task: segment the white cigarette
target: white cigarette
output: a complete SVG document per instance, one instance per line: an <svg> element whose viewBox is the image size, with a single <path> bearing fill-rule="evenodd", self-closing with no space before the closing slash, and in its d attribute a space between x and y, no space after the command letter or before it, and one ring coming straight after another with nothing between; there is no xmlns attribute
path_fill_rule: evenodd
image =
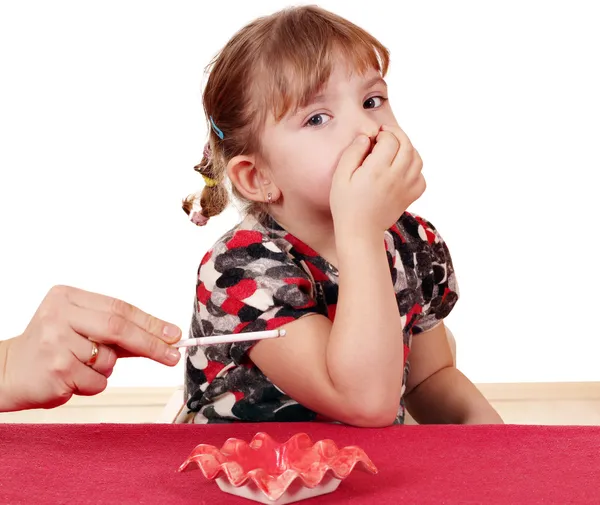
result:
<svg viewBox="0 0 600 505"><path fill-rule="evenodd" d="M206 337L180 340L180 341L172 345L177 348L185 347L189 347L201 345L206 345L237 342L258 340L274 338L285 336L286 332L284 329L276 329L278 330L263 331L221 335L212 337Z"/></svg>

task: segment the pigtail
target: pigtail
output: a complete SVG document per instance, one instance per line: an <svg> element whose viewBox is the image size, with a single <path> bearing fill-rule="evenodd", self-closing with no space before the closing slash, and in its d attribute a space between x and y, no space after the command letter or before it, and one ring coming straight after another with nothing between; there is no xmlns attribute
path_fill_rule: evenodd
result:
<svg viewBox="0 0 600 505"><path fill-rule="evenodd" d="M218 215L227 207L229 200L229 195L224 183L224 178L225 166L223 160L215 156L208 142L205 147L202 159L200 163L194 167L194 170L200 174L203 178L205 186L201 191L186 197L182 202L182 208L193 223L199 226L205 225L211 217Z"/></svg>

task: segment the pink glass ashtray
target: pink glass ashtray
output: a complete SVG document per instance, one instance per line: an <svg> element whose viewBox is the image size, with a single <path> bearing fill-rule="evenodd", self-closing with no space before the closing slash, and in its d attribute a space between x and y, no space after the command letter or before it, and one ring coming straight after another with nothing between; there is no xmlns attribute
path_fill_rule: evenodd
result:
<svg viewBox="0 0 600 505"><path fill-rule="evenodd" d="M347 477L358 463L363 470L375 474L378 470L362 449L356 446L349 446L339 449L334 441L326 439L314 443L306 433L296 434L283 444L276 443L267 433L257 433L249 444L242 440L232 438L227 440L220 449L211 445L201 444L196 446L188 458L179 468L179 472L200 468L206 478L215 480L222 491L263 503L283 505L335 491L343 479Z"/></svg>

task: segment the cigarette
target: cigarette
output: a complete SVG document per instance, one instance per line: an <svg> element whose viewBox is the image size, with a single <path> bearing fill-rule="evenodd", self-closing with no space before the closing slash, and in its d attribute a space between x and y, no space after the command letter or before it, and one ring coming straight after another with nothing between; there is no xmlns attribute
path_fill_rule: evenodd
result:
<svg viewBox="0 0 600 505"><path fill-rule="evenodd" d="M238 342L259 340L275 338L285 336L286 331L282 329L275 330L251 332L235 334L229 334L210 337L205 337L181 340L172 346L177 348L196 346Z"/></svg>

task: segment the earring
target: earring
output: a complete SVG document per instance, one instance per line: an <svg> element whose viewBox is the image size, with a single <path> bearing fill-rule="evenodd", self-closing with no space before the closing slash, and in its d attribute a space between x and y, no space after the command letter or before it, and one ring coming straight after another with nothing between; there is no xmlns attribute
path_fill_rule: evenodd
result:
<svg viewBox="0 0 600 505"><path fill-rule="evenodd" d="M268 205L271 205L272 203L272 194L270 191L267 196Z"/></svg>

